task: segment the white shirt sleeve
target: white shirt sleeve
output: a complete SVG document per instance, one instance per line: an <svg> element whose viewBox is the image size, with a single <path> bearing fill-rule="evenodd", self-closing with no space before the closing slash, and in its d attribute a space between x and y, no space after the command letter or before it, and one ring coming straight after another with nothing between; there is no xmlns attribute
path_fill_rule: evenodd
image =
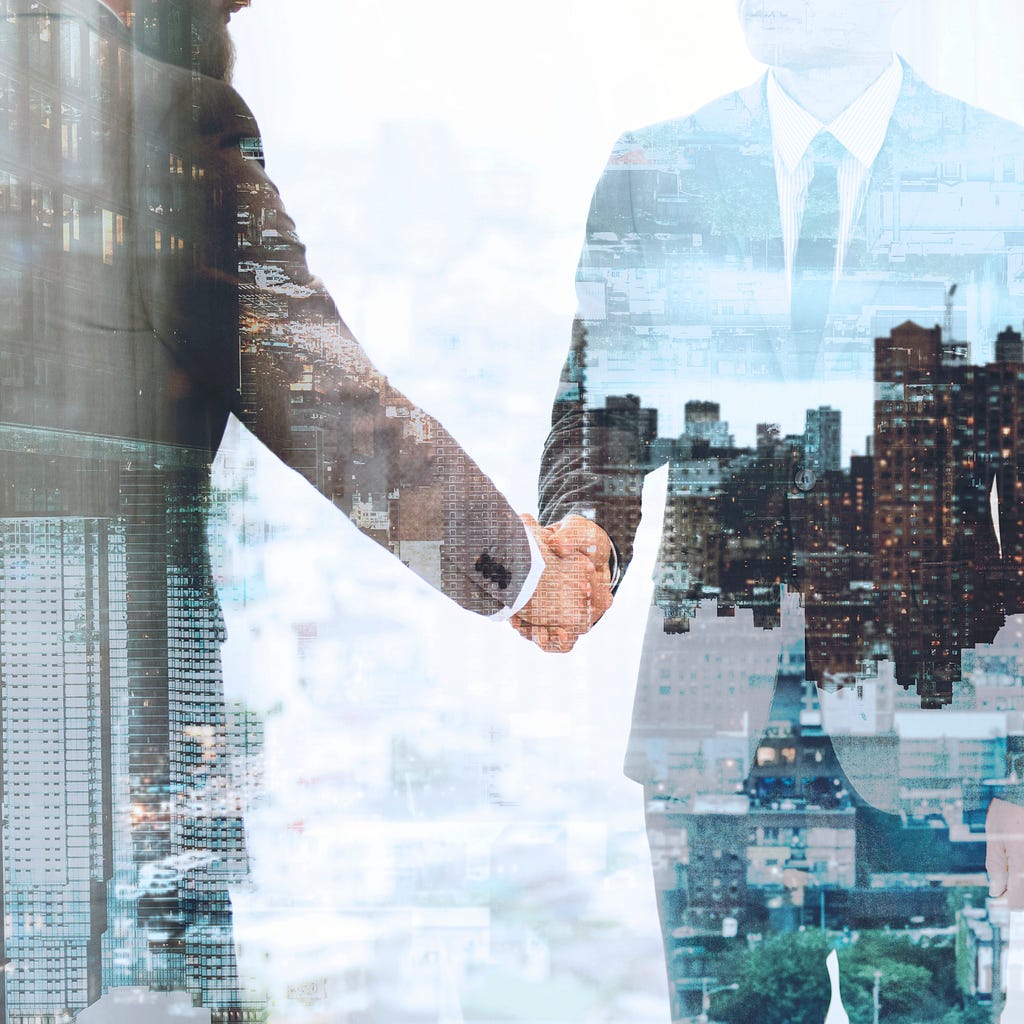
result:
<svg viewBox="0 0 1024 1024"><path fill-rule="evenodd" d="M507 606L487 617L494 621L506 621L524 607L532 597L538 585L545 568L545 561L533 533L523 524L531 554L531 566L529 574L513 604Z"/></svg>

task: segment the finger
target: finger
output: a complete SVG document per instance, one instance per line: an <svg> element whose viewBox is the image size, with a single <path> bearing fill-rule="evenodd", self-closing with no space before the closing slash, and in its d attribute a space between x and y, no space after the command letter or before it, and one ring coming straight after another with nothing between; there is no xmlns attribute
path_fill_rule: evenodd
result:
<svg viewBox="0 0 1024 1024"><path fill-rule="evenodd" d="M592 599L596 612L598 618L602 615L611 607L614 600L614 596L611 586L610 574L605 572L602 577L593 587L593 594Z"/></svg>
<svg viewBox="0 0 1024 1024"><path fill-rule="evenodd" d="M613 597L610 584L610 575L606 568L599 571L590 566L586 569L585 573L577 578L577 585L585 606L582 610L581 619L588 627L593 625L611 606Z"/></svg>
<svg viewBox="0 0 1024 1024"><path fill-rule="evenodd" d="M528 638L529 624L517 614L515 614L509 618L508 622L516 631Z"/></svg>
<svg viewBox="0 0 1024 1024"><path fill-rule="evenodd" d="M590 559L596 549L594 525L581 517L575 516L563 520L551 534L549 541L553 550L563 557L579 554Z"/></svg>
<svg viewBox="0 0 1024 1024"><path fill-rule="evenodd" d="M1010 824L1002 812L1001 800L993 800L989 807L986 819L986 870L989 876L989 895L996 898L1006 894L1009 878L1009 861L1006 834Z"/></svg>
<svg viewBox="0 0 1024 1024"><path fill-rule="evenodd" d="M566 630L559 627L547 627L545 641L539 644L547 653L565 653L571 650L576 642L573 635Z"/></svg>
<svg viewBox="0 0 1024 1024"><path fill-rule="evenodd" d="M543 625L536 625L533 631L533 638L534 642L541 650L548 651L556 650L555 644L550 627Z"/></svg>
<svg viewBox="0 0 1024 1024"><path fill-rule="evenodd" d="M986 846L986 868L989 878L989 897L997 898L1003 896L1007 892L1009 877L1009 864L1005 844L999 839L995 837L989 837Z"/></svg>
<svg viewBox="0 0 1024 1024"><path fill-rule="evenodd" d="M531 623L527 636L543 650L545 645L548 641L548 630L547 626L540 626L536 623Z"/></svg>
<svg viewBox="0 0 1024 1024"><path fill-rule="evenodd" d="M610 608L612 604L609 590L607 598L604 594L598 595L597 599L592 602L590 624L591 627L598 622L601 618Z"/></svg>
<svg viewBox="0 0 1024 1024"><path fill-rule="evenodd" d="M536 643L540 646L547 642L547 633L548 627L540 623L527 620L517 616L509 620L515 630L527 640Z"/></svg>
<svg viewBox="0 0 1024 1024"><path fill-rule="evenodd" d="M560 535L567 540L571 540L577 550L586 555L598 566L608 564L611 552L610 540L604 530L593 521L577 515L570 515L564 520Z"/></svg>

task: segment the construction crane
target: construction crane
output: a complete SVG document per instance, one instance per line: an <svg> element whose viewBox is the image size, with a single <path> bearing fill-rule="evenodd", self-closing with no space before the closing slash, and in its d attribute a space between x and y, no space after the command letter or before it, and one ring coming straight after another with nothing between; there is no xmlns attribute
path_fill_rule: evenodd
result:
<svg viewBox="0 0 1024 1024"><path fill-rule="evenodd" d="M957 284L953 282L945 294L945 309L944 334L944 339L947 344L953 343L953 299L957 290Z"/></svg>
<svg viewBox="0 0 1024 1024"><path fill-rule="evenodd" d="M970 344L966 340L958 342L953 339L953 300L957 290L957 283L952 283L945 294L945 314L942 343L943 359L944 363L951 366L962 365L970 362Z"/></svg>

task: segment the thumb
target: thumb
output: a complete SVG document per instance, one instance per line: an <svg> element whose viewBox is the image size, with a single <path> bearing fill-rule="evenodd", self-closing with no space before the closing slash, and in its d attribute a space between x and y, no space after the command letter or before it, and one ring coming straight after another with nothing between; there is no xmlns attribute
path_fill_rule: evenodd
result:
<svg viewBox="0 0 1024 1024"><path fill-rule="evenodd" d="M998 799L991 802L986 819L986 868L989 878L989 895L994 898L1002 897L1007 892L1009 877L1009 865L1007 835L1009 824Z"/></svg>
<svg viewBox="0 0 1024 1024"><path fill-rule="evenodd" d="M989 896L995 898L1001 897L1007 892L1009 876L1009 867L1005 843L999 837L989 836L986 845L986 869L989 879Z"/></svg>
<svg viewBox="0 0 1024 1024"><path fill-rule="evenodd" d="M560 522L549 534L549 542L554 550L563 557L574 554L583 554L597 566L608 563L610 553L610 549L606 534L595 522L578 515L570 515Z"/></svg>

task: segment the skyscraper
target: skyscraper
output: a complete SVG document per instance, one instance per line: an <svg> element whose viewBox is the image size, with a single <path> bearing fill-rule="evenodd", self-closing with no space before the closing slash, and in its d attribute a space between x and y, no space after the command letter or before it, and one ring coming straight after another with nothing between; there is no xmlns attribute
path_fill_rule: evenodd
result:
<svg viewBox="0 0 1024 1024"><path fill-rule="evenodd" d="M124 730L127 681L126 567L123 531L109 519L67 517L10 517L0 520L0 673L3 679L3 904L8 923L5 944L5 1010L11 1022L33 1020L42 1008L75 1010L98 998L102 987L107 884L113 873L112 832L102 824L110 818L112 799L111 734Z"/></svg>
<svg viewBox="0 0 1024 1024"><path fill-rule="evenodd" d="M816 409L808 409L806 413L805 436L805 465L818 476L827 471L839 470L841 466L841 411L827 406L822 406Z"/></svg>
<svg viewBox="0 0 1024 1024"><path fill-rule="evenodd" d="M62 0L59 6L10 2L0 24L0 621L0 719L4 764L0 842L8 967L0 976L0 1024L69 1020L114 984L181 990L212 1009L213 1021L257 1019L263 1011L238 997L227 884L245 871L240 808L232 797L219 654L222 625L205 553L209 465L217 439L180 384L180 357L153 341L153 319L181 322L180 295L205 286L199 267L236 263L234 195L207 187L208 159L188 105L171 108L187 129L164 118L174 82L186 81L204 46L203 29L185 0L138 0L127 30L93 0ZM197 337L191 359L223 358L237 367L237 304L221 298L207 306L209 336L228 340L214 348ZM147 309L128 282L147 281Z"/></svg>

